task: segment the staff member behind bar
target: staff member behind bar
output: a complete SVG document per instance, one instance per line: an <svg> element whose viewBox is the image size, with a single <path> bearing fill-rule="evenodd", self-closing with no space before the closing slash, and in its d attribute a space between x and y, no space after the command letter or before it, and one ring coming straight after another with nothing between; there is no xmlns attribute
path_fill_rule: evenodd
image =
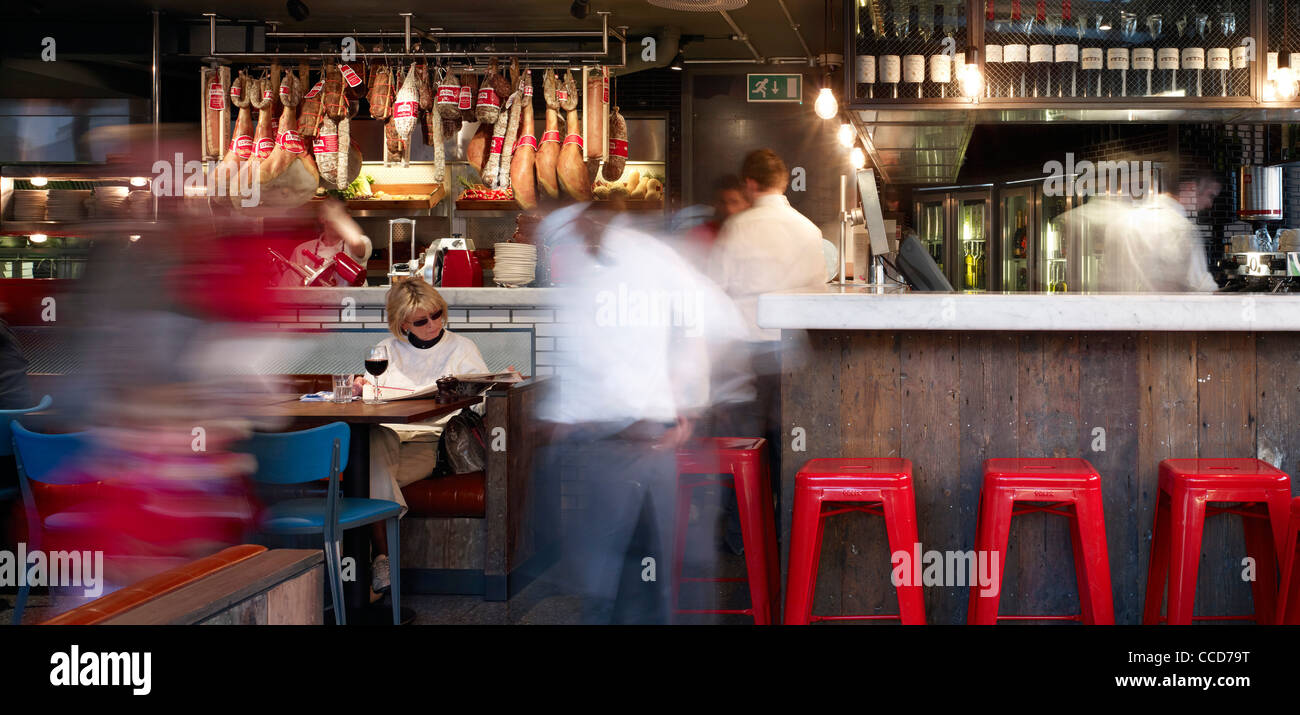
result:
<svg viewBox="0 0 1300 715"><path fill-rule="evenodd" d="M794 209L784 195L790 175L786 165L772 150L760 149L746 155L740 175L752 207L729 217L722 226L711 259L710 274L721 289L732 298L749 328L747 364L716 362L714 379L715 433L721 436L766 436L773 475L779 474L779 409L781 357L780 330L759 328L756 318L758 297L763 293L794 289L820 289L827 282L821 232L811 221ZM733 512L735 499L730 497L727 542L733 552L741 552L738 520Z"/></svg>
<svg viewBox="0 0 1300 715"><path fill-rule="evenodd" d="M312 254L327 262L340 252L344 252L364 268L373 250L372 243L340 202L330 199L322 203L319 220L321 231L317 238L300 243L287 258L291 262L312 271L322 265L311 258ZM285 268L280 278L279 286L303 286L303 277L295 271ZM334 285L343 286L347 283L336 274L333 278Z"/></svg>
<svg viewBox="0 0 1300 715"><path fill-rule="evenodd" d="M439 378L451 374L471 374L489 372L476 343L445 328L447 305L441 295L423 279L413 278L395 283L388 292L386 303L389 328L393 335L378 343L387 348L389 363L380 383L383 390L417 390L434 385ZM438 440L451 414L425 423L380 425L370 431L370 497L399 503L405 515L407 505L401 491L402 487L430 476L436 464ZM375 553L372 564L372 589L377 593L389 587L388 545L383 522L376 522L372 534ZM361 392L364 380L359 377L354 391Z"/></svg>
<svg viewBox="0 0 1300 715"><path fill-rule="evenodd" d="M1188 207L1169 195L1157 194L1139 198L1100 196L1064 215L1062 219L1075 229L1075 236L1087 230L1100 235L1102 242L1102 258L1099 270L1099 289L1104 292L1212 292L1218 288L1208 268L1204 244L1196 225L1188 217ZM1209 172L1198 172L1184 178L1179 187L1180 196L1190 199L1193 213L1208 209L1223 187Z"/></svg>

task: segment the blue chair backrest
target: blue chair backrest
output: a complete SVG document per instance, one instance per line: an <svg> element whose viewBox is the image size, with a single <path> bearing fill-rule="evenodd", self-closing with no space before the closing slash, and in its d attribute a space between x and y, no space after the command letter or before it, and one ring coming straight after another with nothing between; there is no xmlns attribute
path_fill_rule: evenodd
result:
<svg viewBox="0 0 1300 715"><path fill-rule="evenodd" d="M27 413L39 411L46 409L53 403L50 395L45 395L36 406L21 409L5 410L0 410L0 457L13 455L13 447L10 429L10 423L14 418Z"/></svg>
<svg viewBox="0 0 1300 715"><path fill-rule="evenodd" d="M240 450L251 454L257 459L257 469L253 481L270 484L297 484L331 478L334 445L337 440L339 447L339 457L336 469L342 471L347 464L349 443L349 426L345 423L338 422L302 431L279 433L255 433L244 444Z"/></svg>
<svg viewBox="0 0 1300 715"><path fill-rule="evenodd" d="M76 475L59 469L62 464L79 456L86 450L88 443L85 432L54 434L37 433L26 428L15 419L10 425L12 436L12 443L21 477L36 482L54 484L64 484L77 483Z"/></svg>

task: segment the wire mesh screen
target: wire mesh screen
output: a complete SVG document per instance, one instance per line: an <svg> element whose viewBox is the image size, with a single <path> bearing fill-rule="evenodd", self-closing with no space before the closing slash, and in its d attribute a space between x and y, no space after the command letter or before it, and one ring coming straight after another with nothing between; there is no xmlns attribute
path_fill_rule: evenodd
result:
<svg viewBox="0 0 1300 715"><path fill-rule="evenodd" d="M1248 97L1251 93L1250 0L1155 0L1120 3L1054 0L983 0L985 96L1001 98L1069 97L1103 99L1157 96L1196 97Z"/></svg>
<svg viewBox="0 0 1300 715"><path fill-rule="evenodd" d="M1293 72L1300 68L1300 0L1270 0L1267 5L1267 46L1268 50L1267 67L1271 70L1277 66L1279 53L1287 55L1288 65Z"/></svg>
<svg viewBox="0 0 1300 715"><path fill-rule="evenodd" d="M964 64L964 52L968 44L966 8L965 0L927 1L909 0L869 0L857 3L854 27L850 28L855 34L855 99L863 100L960 98L957 69Z"/></svg>

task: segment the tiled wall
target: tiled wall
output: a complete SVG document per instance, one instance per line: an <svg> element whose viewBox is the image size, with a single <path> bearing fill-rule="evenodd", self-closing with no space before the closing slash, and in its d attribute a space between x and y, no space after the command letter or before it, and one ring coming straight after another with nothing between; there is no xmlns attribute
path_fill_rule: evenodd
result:
<svg viewBox="0 0 1300 715"><path fill-rule="evenodd" d="M563 319L563 312L550 307L459 307L449 306L446 327L452 331L499 329L526 329L532 332L534 346L533 357L536 375L554 375L557 367L568 364L571 349L566 338L570 335L568 323L557 321L557 314ZM280 328L295 330L355 331L388 329L386 310L382 307L358 305L355 309L321 306L285 308L270 318ZM353 320L344 322L343 313L349 309Z"/></svg>

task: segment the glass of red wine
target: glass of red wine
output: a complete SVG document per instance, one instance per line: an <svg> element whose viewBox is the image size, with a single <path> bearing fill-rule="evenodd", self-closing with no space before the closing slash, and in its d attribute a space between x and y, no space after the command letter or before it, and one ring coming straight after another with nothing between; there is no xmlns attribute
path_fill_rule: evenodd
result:
<svg viewBox="0 0 1300 715"><path fill-rule="evenodd" d="M365 404L378 405L387 404L382 399L380 387L378 378L385 372L388 366L389 358L386 346L378 345L370 349L365 360L365 366L367 373L374 376L375 390L374 399L365 401Z"/></svg>

